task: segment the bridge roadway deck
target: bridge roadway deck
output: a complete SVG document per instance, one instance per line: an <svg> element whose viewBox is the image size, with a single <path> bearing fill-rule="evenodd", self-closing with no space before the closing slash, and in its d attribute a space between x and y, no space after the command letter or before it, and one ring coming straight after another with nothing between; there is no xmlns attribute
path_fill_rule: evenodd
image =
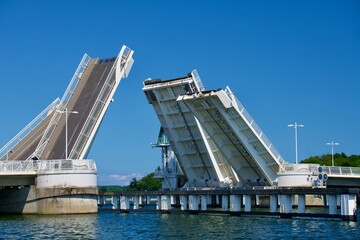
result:
<svg viewBox="0 0 360 240"><path fill-rule="evenodd" d="M332 195L351 194L355 194L359 196L360 192L360 188L273 188L269 189L257 188L248 188L238 189L234 188L230 189L197 189L192 189L177 190L171 191L166 190L152 191L136 191L106 192L100 192L99 195L102 196L150 196L173 195L295 195L299 194L320 195Z"/></svg>
<svg viewBox="0 0 360 240"><path fill-rule="evenodd" d="M68 154L70 153L83 128L84 125L96 101L114 63L115 58L111 58L106 61L102 60L94 62L95 58L91 60L88 67L84 72L80 82L75 89L73 95L69 101L68 108L78 112L78 114L68 114ZM46 147L43 154L43 159L65 159L65 137L66 133L65 128L65 114L63 114L58 125L57 131L53 133L52 141Z"/></svg>

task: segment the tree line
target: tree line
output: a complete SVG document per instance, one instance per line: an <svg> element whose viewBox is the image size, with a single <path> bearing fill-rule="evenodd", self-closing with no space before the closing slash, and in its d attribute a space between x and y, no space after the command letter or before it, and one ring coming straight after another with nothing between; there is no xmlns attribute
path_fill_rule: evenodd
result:
<svg viewBox="0 0 360 240"><path fill-rule="evenodd" d="M151 191L156 191L160 189L162 185L162 183L161 179L154 178L154 173L150 173L142 178L142 179L138 180L134 177L128 186L99 186L99 192L110 192L129 191L146 191L144 190Z"/></svg>
<svg viewBox="0 0 360 240"><path fill-rule="evenodd" d="M360 155L352 155L348 156L344 153L337 153L335 154L334 155L334 166L356 167L360 167ZM319 164L323 166L332 166L332 155L330 154L323 154L325 155L317 156L311 156L301 161L301 163L312 163Z"/></svg>

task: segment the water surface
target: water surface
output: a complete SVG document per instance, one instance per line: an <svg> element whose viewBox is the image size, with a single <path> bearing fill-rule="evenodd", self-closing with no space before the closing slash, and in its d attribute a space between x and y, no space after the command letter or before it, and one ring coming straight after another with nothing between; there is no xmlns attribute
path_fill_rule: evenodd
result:
<svg viewBox="0 0 360 240"><path fill-rule="evenodd" d="M360 227L359 223L338 220L301 218L287 219L281 219L277 217L261 216L243 216L239 217L220 214L202 214L194 215L175 213L170 214L148 213L138 213L100 212L96 214L72 215L0 215L0 239L290 239L360 239Z"/></svg>

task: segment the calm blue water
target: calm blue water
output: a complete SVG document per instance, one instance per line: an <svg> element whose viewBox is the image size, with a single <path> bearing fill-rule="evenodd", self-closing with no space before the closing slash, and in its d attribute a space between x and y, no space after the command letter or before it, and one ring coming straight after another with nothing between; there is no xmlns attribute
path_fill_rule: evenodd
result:
<svg viewBox="0 0 360 240"><path fill-rule="evenodd" d="M0 239L290 239L360 239L360 223L344 222L339 220L317 219L282 219L275 217L244 216L240 217L225 215L218 215L202 214L196 215L180 214L134 213L125 214L117 212L99 212L98 214L76 215L14 215L0 216Z"/></svg>

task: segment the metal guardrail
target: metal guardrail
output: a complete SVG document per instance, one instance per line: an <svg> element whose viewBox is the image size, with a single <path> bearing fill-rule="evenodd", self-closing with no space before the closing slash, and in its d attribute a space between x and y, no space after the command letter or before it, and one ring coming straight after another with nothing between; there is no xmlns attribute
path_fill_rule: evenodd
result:
<svg viewBox="0 0 360 240"><path fill-rule="evenodd" d="M353 175L351 176L358 175L360 178L360 169L359 167L355 167L327 166L321 166L318 164L283 164L280 169L279 172L283 173L290 172L307 172L317 174L321 173L329 175L333 175L346 176Z"/></svg>
<svg viewBox="0 0 360 240"><path fill-rule="evenodd" d="M196 69L192 71L191 74L198 88L198 90L203 91L205 91L205 88L203 83Z"/></svg>
<svg viewBox="0 0 360 240"><path fill-rule="evenodd" d="M78 158L82 159L90 145L91 139L94 135L94 130L99 126L98 123L106 110L109 102L116 89L118 84L124 76L127 69L128 65L132 58L132 51L129 47L123 46L111 69L93 106L77 139L75 143L73 148L69 154L70 158ZM120 60L120 75L116 77L117 65Z"/></svg>
<svg viewBox="0 0 360 240"><path fill-rule="evenodd" d="M360 177L360 168L358 167L345 167L333 166L335 167L329 166L322 166L322 171L327 174L330 175L359 175Z"/></svg>
<svg viewBox="0 0 360 240"><path fill-rule="evenodd" d="M81 78L83 73L87 67L88 64L90 60L91 59L89 55L85 54L84 55L73 76L66 90L57 107L58 109L59 110L64 111L66 108L67 104L73 93L77 85ZM36 149L34 153L27 158L30 159L34 157L40 159L41 156L47 144L57 125L61 117L62 113L56 111L53 116L41 139L40 140Z"/></svg>
<svg viewBox="0 0 360 240"><path fill-rule="evenodd" d="M0 161L0 172L12 172L16 173L27 172L36 171L34 172L41 171L53 171L76 170L92 170L97 171L95 160L69 160L61 159L59 160L19 160L21 161L14 160L4 161Z"/></svg>
<svg viewBox="0 0 360 240"><path fill-rule="evenodd" d="M263 144L269 152L271 152L275 159L279 163L284 163L285 161L282 157L278 151L266 136L264 133L244 107L238 99L233 93L229 87L226 87L225 91L228 96L232 101L232 102L236 104L240 114L248 125L250 129L252 129L255 134L258 138L259 140L261 139Z"/></svg>
<svg viewBox="0 0 360 240"><path fill-rule="evenodd" d="M57 105L59 104L60 100L61 99L57 98L36 117L12 139L2 148L0 150L0 159L4 158L6 154L7 157L9 152L12 149L23 139L30 133L48 116L55 110ZM5 158L8 159L8 157Z"/></svg>

